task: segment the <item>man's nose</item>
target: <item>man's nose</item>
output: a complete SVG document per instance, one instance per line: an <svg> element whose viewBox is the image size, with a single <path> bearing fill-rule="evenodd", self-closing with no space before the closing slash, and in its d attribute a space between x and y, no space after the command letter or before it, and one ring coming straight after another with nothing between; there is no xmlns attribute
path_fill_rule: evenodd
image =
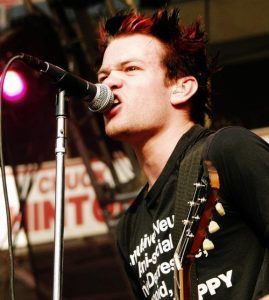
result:
<svg viewBox="0 0 269 300"><path fill-rule="evenodd" d="M122 83L122 78L119 76L121 75L116 72L117 71L112 71L106 78L103 82L105 84L111 89L114 90L112 89L117 89L122 87L123 81Z"/></svg>

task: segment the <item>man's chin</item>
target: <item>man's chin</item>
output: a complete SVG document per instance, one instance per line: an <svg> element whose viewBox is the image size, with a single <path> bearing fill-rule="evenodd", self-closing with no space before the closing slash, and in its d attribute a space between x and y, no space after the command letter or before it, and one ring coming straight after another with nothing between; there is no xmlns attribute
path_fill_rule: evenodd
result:
<svg viewBox="0 0 269 300"><path fill-rule="evenodd" d="M130 140L131 135L127 133L129 132L117 130L112 130L108 128L105 129L107 130L105 130L108 137L111 137L109 138L121 141L125 141L124 142L128 140L128 137Z"/></svg>

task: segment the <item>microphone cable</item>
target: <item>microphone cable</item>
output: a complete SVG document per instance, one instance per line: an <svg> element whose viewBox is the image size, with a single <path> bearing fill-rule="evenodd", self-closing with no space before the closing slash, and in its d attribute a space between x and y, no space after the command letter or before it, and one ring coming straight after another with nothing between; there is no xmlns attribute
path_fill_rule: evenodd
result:
<svg viewBox="0 0 269 300"><path fill-rule="evenodd" d="M8 247L9 257L9 268L10 286L11 300L15 300L14 279L14 254L12 242L12 238L11 219L9 205L8 194L7 189L5 169L5 166L3 154L3 135L2 124L3 120L2 115L3 97L4 83L7 71L11 65L14 61L22 58L21 55L16 55L9 60L4 69L1 76L0 89L0 163L2 179L3 192L5 205L6 214L7 228Z"/></svg>

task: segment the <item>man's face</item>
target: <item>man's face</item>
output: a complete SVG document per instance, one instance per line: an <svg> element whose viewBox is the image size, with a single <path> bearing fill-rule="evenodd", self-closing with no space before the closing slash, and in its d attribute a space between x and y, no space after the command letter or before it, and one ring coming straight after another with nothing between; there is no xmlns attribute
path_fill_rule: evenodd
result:
<svg viewBox="0 0 269 300"><path fill-rule="evenodd" d="M102 65L99 72L99 81L109 86L112 90L119 103L104 115L106 132L108 136L135 144L136 143L142 143L147 139L161 132L167 125L169 119L169 115L172 106L170 102L171 88L165 82L165 69L161 62L164 52L163 45L155 38L150 36L138 34L125 36L114 39L108 46L104 55Z"/></svg>

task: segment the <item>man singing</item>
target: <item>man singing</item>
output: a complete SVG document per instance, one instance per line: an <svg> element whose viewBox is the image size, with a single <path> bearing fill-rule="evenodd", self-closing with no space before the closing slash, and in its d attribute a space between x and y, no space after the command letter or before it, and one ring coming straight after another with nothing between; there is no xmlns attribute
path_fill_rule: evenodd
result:
<svg viewBox="0 0 269 300"><path fill-rule="evenodd" d="M147 183L119 223L118 230L117 244L135 295L137 299L175 299L173 278L175 242L181 236L174 236L174 228L176 217L175 208L177 185L178 176L182 161L194 148L196 144L207 140L211 132L203 127L206 114L210 117L210 79L216 68L207 54L205 34L198 19L190 26L181 25L179 10L160 9L151 18L134 12L118 14L107 21L100 30L100 41L103 57L98 74L99 82L108 85L113 92L115 99L115 105L104 114L105 129L108 136L130 144L134 150L140 165L147 179ZM196 257L195 267L197 277L196 288L200 299L237 300L258 299L269 292L269 264L268 260L269 222L269 147L267 143L249 131L239 127L228 127L220 130L215 134L205 155L205 159L211 162L218 172L220 183L220 202L226 211L224 216L213 216L221 229L208 237L214 242L214 249L210 251L200 251Z"/></svg>

